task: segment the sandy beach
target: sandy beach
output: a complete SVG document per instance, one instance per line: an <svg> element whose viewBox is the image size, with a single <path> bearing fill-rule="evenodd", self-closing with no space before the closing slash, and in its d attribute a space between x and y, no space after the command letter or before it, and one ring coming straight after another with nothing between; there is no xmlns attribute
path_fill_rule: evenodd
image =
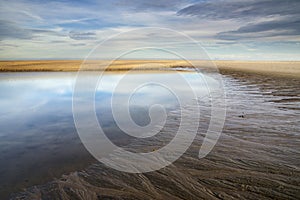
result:
<svg viewBox="0 0 300 200"><path fill-rule="evenodd" d="M103 200L200 200L300 200L300 25L300 1L243 0L196 0L173 1L84 1L58 0L54 1L30 0L0 1L0 200Z"/></svg>
<svg viewBox="0 0 300 200"><path fill-rule="evenodd" d="M215 64L221 73L241 71L251 73L255 73L293 77L300 77L300 61L229 61L192 61L200 69L210 68ZM191 64L186 61L172 60L117 60L111 64L107 61L88 61L85 65L85 70L102 70L109 65L106 71L124 71L133 69L144 70L156 70L164 68L191 67ZM37 60L33 61L0 61L0 72L4 72L43 71L78 71L83 62L82 60Z"/></svg>
<svg viewBox="0 0 300 200"><path fill-rule="evenodd" d="M0 195L14 199L99 199L103 198L118 199L252 199L296 199L299 195L299 108L300 62L274 62L214 61L222 75L226 91L227 115L224 128L220 139L212 152L205 159L198 159L197 154L203 138L209 119L209 106L203 106L203 118L200 122L199 134L190 149L178 160L166 168L153 172L133 175L116 171L96 162L91 162L85 151L81 151L80 160L84 166L80 166L71 162L63 165L63 173L52 166L51 176L46 176L47 173L41 170L42 177L37 173L36 178L31 172L26 174L21 171L14 188L9 185L4 185ZM76 72L38 73L18 73L18 71L77 71L82 61L24 61L6 62L2 61L1 66L2 72L13 71L13 73L1 73L6 83L14 82L20 78L21 90L17 94L24 90L23 83L32 83L31 87L41 85L54 85L66 79L64 74L69 74L69 79L74 76ZM79 144L76 131L72 128L73 118L65 116L65 111L58 117L49 118L50 114L44 114L45 118L37 117L38 121L25 124L29 132L39 129L38 135L49 133L48 137L42 136L43 140L60 130L62 126L66 126L62 131L68 133L75 144ZM179 68L191 67L185 61L157 61L153 64L145 65L150 61L132 60L114 62L110 67L111 74L117 74L136 67L141 71L148 67L145 73L154 77L153 71L157 72L162 68ZM158 148L173 137L176 126L167 127L163 138L154 138L150 143L152 148ZM99 70L108 63L96 61L90 63L90 70ZM46 140L51 153L66 145L58 145L57 141L52 145ZM196 61L197 67L203 70L209 69L206 61ZM137 142L134 146L126 146L133 151L136 147L145 148L150 142L141 143ZM56 104L52 104L45 104L45 108L68 107L64 103ZM180 124L176 115L170 120L170 124ZM29 156L32 149L45 147L29 146L26 150ZM71 155L66 154L64 159L77 160ZM55 98L63 97L61 91L59 86L59 95ZM48 90L43 89L40 91L54 91L54 89ZM46 159L45 167L50 166ZM56 78L48 83L52 76ZM84 148L76 146L76 150ZM48 119L58 119L49 122ZM49 157L54 159L58 155ZM71 139L67 138L68 144ZM66 120L63 124L59 122ZM58 152L69 152L62 150ZM50 156L41 156L46 158Z"/></svg>

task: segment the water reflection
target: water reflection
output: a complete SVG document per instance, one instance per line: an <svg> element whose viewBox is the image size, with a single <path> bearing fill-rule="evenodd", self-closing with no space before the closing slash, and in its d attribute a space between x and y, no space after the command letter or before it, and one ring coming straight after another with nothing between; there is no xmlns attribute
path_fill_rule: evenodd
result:
<svg viewBox="0 0 300 200"><path fill-rule="evenodd" d="M86 166L95 161L84 148L79 139L75 128L72 113L72 92L76 75L75 73L64 73L48 72L46 73L4 73L0 74L0 125L1 129L0 136L0 197L29 186L42 183L55 177L59 177L63 173L78 170ZM108 73L102 78L97 88L95 97L97 116L108 137L114 141L117 145L123 146L130 142L131 137L124 134L115 124L112 115L110 105L112 94L116 86L125 75ZM132 119L138 124L142 126L147 125L149 122L148 107L157 103L162 104L168 111L173 110L178 106L178 102L175 96L165 88L154 85L149 85L139 89L131 98L130 103L130 108ZM168 80L176 84L174 73L169 73L165 72L160 74L156 73L152 74L148 73L131 74L130 80L122 84L128 84L128 87L136 81L143 80L155 81L161 79ZM206 96L208 91L204 84L197 74L189 73L181 73L189 81L196 93L200 96ZM113 95L125 95L128 91L119 91ZM186 89L178 84L178 88L184 93ZM92 73L88 73L87 78L94 76Z"/></svg>

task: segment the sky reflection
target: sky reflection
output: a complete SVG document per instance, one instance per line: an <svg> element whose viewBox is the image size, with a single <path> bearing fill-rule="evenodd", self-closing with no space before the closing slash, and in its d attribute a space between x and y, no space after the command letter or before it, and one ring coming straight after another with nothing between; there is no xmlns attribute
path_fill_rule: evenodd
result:
<svg viewBox="0 0 300 200"><path fill-rule="evenodd" d="M66 172L76 170L86 165L94 160L85 149L80 141L75 128L72 112L72 100L73 90L76 73L59 73L53 72L42 73L37 72L33 73L0 73L0 125L1 129L0 136L0 196L13 188L18 188L40 183ZM111 100L113 92L117 84L123 84L124 88L128 88L133 84L142 80L152 82L163 79L175 85L177 83L173 72L160 74L156 73L134 74L127 75L126 81L122 81L124 74L118 74L108 73L103 76L96 90L95 99L96 111L98 118L106 133L113 140L120 145L125 144L130 137L124 135L116 125L113 120L111 109ZM132 119L138 124L142 126L147 125L149 121L148 109L151 105L158 104L162 105L168 110L175 109L178 105L176 97L169 91L165 88L151 84L140 88L131 96L130 103L130 110ZM208 91L204 83L197 74L187 73L182 73L195 90L198 96L206 95ZM129 91L123 90L118 90L113 93L119 97L126 96ZM187 88L182 87L181 85L176 85L180 91L184 92ZM88 73L87 79L91 76L95 76L95 73Z"/></svg>

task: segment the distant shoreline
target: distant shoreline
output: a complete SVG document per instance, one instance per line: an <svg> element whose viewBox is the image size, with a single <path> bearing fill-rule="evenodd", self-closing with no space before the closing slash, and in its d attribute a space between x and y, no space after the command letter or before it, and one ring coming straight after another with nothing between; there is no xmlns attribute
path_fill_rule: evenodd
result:
<svg viewBox="0 0 300 200"><path fill-rule="evenodd" d="M193 61L195 67L208 69L213 68L213 62L221 72L226 72L237 71L251 73L260 73L268 75L273 75L293 77L300 77L300 61L232 61L226 60L222 61L218 60L219 61ZM112 71L116 71L141 70L154 70L178 68L184 68L191 67L191 64L185 61L175 60L120 60L116 61L106 68L110 63L107 61L98 61L89 61L85 66L85 71L96 71L101 70ZM0 61L0 72L60 72L58 71L67 72L78 71L83 61L81 60L29 60L27 61Z"/></svg>

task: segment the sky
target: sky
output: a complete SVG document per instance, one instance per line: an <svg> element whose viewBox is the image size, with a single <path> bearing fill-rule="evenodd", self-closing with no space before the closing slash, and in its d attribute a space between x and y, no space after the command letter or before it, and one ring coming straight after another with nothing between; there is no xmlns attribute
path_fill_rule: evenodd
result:
<svg viewBox="0 0 300 200"><path fill-rule="evenodd" d="M27 59L85 59L91 51L104 41L111 40L100 47L106 51L102 51L101 58L110 58L122 53L126 50L130 50L140 46L150 47L159 43L161 47L174 46L173 51L180 49L191 56L188 58L196 59L201 58L192 47L189 40L185 40L179 35L168 33L170 29L190 37L199 44L210 59L217 60L300 60L300 0L213 0L209 1L203 0L114 0L110 1L88 0L84 1L76 0L61 0L57 1L39 0L0 0L0 60ZM146 51L142 53L133 53L127 58L156 58L157 52ZM163 28L155 33L150 33L148 27ZM173 58L166 54L158 58Z"/></svg>

